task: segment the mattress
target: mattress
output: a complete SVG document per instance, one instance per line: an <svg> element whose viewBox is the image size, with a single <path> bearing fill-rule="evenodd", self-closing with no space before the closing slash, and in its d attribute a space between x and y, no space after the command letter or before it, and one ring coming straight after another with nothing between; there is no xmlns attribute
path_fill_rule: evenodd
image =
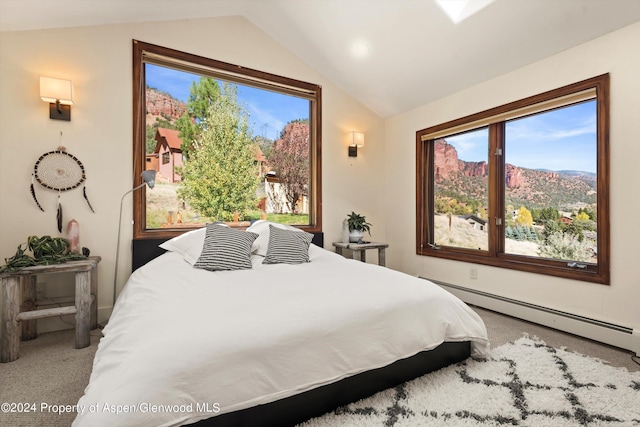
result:
<svg viewBox="0 0 640 427"><path fill-rule="evenodd" d="M472 354L482 357L489 352L486 328L478 315L459 299L431 282L386 268L347 259L311 244L309 251L310 263L264 265L260 255L251 255L252 268L238 271L208 271L195 268L178 253L167 252L134 272L121 293L97 350L89 383L78 403L78 414L73 426L170 426L181 425L285 398L434 348L446 341L471 341Z"/></svg>

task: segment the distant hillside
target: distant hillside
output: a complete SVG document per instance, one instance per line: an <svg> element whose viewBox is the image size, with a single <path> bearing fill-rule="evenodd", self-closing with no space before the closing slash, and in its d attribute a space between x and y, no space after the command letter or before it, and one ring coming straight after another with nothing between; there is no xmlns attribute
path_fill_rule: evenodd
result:
<svg viewBox="0 0 640 427"><path fill-rule="evenodd" d="M594 204L596 200L596 179L595 174L579 171L555 171L530 169L507 164L505 180L506 186L505 205L522 206L533 208L554 207L561 210L568 210ZM441 194L456 195L459 200L472 199L482 199L487 197L486 178L488 174L488 168L486 162L467 162L459 159L455 147L447 143L443 138L435 142L435 151L434 161L436 181L438 189Z"/></svg>
<svg viewBox="0 0 640 427"><path fill-rule="evenodd" d="M589 172L570 170L562 170L557 172L560 176L569 179L575 179L583 181L595 189L596 185L597 176L595 173Z"/></svg>
<svg viewBox="0 0 640 427"><path fill-rule="evenodd" d="M186 112L186 103L176 99L169 94L158 90L154 88L146 87L146 125L153 125L158 117L167 120L172 123Z"/></svg>

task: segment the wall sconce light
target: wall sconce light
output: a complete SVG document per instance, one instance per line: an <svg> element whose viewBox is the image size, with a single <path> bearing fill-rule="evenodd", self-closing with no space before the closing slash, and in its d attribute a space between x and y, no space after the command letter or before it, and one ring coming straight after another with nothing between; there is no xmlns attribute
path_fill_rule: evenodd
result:
<svg viewBox="0 0 640 427"><path fill-rule="evenodd" d="M71 105L73 105L72 82L67 80L45 77L40 76L40 96L43 101L50 103L50 119L70 121L70 117Z"/></svg>
<svg viewBox="0 0 640 427"><path fill-rule="evenodd" d="M348 149L348 157L357 157L358 148L362 148L364 145L364 133L353 131L351 131L348 135L349 144Z"/></svg>

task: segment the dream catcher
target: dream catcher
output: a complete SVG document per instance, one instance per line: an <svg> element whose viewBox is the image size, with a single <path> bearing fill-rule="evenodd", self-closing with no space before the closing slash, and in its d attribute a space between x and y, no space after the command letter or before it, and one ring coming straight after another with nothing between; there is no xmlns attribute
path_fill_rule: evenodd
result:
<svg viewBox="0 0 640 427"><path fill-rule="evenodd" d="M43 212L45 211L42 207L37 198L34 186L34 179L42 186L51 190L58 192L57 207L57 223L58 231L62 232L63 215L62 208L60 201L61 193L67 191L77 188L85 182L86 178L84 167L80 161L76 157L71 154L67 153L65 147L61 146L56 150L45 153L39 157L35 164L30 189L33 198L39 209ZM83 196L92 212L95 212L88 199L85 186L83 184Z"/></svg>

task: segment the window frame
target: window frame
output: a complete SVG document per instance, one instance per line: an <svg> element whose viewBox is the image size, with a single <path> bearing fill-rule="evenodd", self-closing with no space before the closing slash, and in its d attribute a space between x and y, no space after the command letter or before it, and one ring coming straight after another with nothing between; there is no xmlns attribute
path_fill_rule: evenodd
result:
<svg viewBox="0 0 640 427"><path fill-rule="evenodd" d="M607 73L458 119L420 130L416 132L416 255L448 259L596 283L610 285L610 274L609 169L609 74ZM504 241L505 205L504 197L505 165L504 155L495 155L495 149L504 147L504 128L506 120L519 111L526 111L520 117L555 108L543 108L534 112L528 111L537 105L553 104L557 100L570 97L589 90L595 91L597 124L596 134L597 148L597 264L590 263L571 266L565 261L505 253ZM434 198L428 196L434 194L433 140L438 138L430 135L457 134L463 129L480 128L482 123L489 124L489 144L488 169L489 191L488 229L489 251L481 251L433 245ZM497 224L499 218L501 225Z"/></svg>
<svg viewBox="0 0 640 427"><path fill-rule="evenodd" d="M133 40L133 158L134 188L144 183L140 175L145 169L146 113L145 109L146 101L144 63L148 62L211 76L215 78L296 96L303 96L310 100L310 186L309 193L310 205L309 224L295 226L310 233L322 232L322 178L321 174L322 118L322 89L320 85L301 81L172 49L139 41ZM133 239L142 239L171 238L190 230L199 226L161 229L146 229L146 187L140 190L133 193Z"/></svg>

